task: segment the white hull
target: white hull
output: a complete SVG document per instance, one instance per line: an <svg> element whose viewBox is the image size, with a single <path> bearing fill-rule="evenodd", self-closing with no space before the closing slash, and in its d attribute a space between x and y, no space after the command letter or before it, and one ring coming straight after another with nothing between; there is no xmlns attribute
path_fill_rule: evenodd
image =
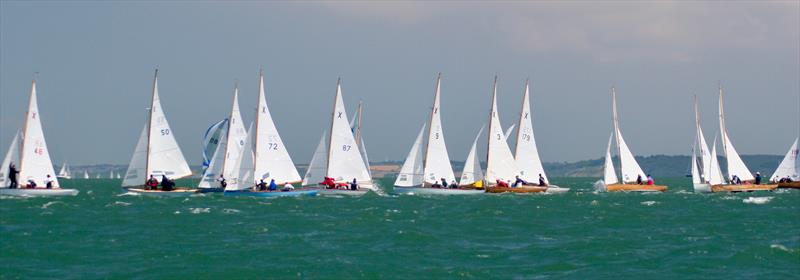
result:
<svg viewBox="0 0 800 280"><path fill-rule="evenodd" d="M693 184L693 186L694 192L699 193L710 193L711 191L711 186L710 184L696 183L698 184Z"/></svg>
<svg viewBox="0 0 800 280"><path fill-rule="evenodd" d="M17 196L39 197L42 196L73 196L77 195L80 191L73 189L63 189L59 188L51 189L42 188L28 189L12 189L4 188L0 190L0 195Z"/></svg>
<svg viewBox="0 0 800 280"><path fill-rule="evenodd" d="M564 188L557 186L553 185L549 185L548 188L545 193L552 194L556 194L565 193L569 192L570 188Z"/></svg>
<svg viewBox="0 0 800 280"><path fill-rule="evenodd" d="M395 186L394 189L395 193L414 195L471 195L482 194L486 192L484 190L472 189L455 189L441 188L419 187L401 187Z"/></svg>
<svg viewBox="0 0 800 280"><path fill-rule="evenodd" d="M318 195L334 195L338 196L340 195L357 196L361 196L371 191L377 192L374 185L364 185L360 185L358 190L340 189L328 189L323 186L319 186Z"/></svg>
<svg viewBox="0 0 800 280"><path fill-rule="evenodd" d="M151 196L159 196L180 197L189 196L193 194L198 193L198 190L194 189L179 189L171 191L148 190L133 188L125 189L130 193L134 193L142 195Z"/></svg>

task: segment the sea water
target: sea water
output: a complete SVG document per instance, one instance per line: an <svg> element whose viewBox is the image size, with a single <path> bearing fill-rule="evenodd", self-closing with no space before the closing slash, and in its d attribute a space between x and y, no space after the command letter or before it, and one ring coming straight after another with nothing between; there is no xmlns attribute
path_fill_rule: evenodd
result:
<svg viewBox="0 0 800 280"><path fill-rule="evenodd" d="M185 198L149 197L123 194L118 180L63 180L63 187L80 189L79 196L56 198L26 198L0 197L0 278L47 278L70 279L105 278L153 279L158 278L214 279L233 278L329 279L354 278L394 278L417 279L437 278L508 279L552 278L661 279L696 278L797 279L800 275L800 190L781 190L777 192L701 194L692 193L689 178L662 179L658 183L671 186L667 193L595 193L591 186L595 179L553 178L553 183L573 189L567 194L550 195L409 196L391 194L391 179L381 180L388 195L368 194L362 197L291 197L277 198L225 197L219 194L197 195Z"/></svg>

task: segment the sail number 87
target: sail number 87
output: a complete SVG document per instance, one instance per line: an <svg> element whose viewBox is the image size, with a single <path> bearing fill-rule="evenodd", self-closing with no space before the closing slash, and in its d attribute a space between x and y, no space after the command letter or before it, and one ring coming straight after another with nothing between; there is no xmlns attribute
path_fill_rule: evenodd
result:
<svg viewBox="0 0 800 280"><path fill-rule="evenodd" d="M350 151L351 149L351 145L343 145L342 147L343 151Z"/></svg>

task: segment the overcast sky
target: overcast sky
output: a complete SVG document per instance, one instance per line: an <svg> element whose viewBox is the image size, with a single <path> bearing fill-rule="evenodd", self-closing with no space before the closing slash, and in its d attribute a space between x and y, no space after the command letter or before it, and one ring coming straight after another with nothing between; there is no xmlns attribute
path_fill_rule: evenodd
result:
<svg viewBox="0 0 800 280"><path fill-rule="evenodd" d="M232 90L237 80L240 86L242 111L247 122L253 119L259 66L265 68L268 105L295 163L308 163L322 131L328 126L337 77L342 77L344 98L351 113L360 99L365 103L364 135L371 160L403 160L428 112L438 71L442 73L442 115L450 159L464 160L477 130L487 121L493 75L499 75L499 106L504 127L516 121L525 78L531 78L535 135L543 161L570 161L602 157L611 128L610 86L616 84L623 132L631 149L638 155L690 153L694 129L691 95L698 94L708 142L718 130L716 89L719 80L726 89L726 120L733 143L741 154L784 154L800 129L800 2L686 2L656 1L644 3L612 2L380 2L258 2L250 1L200 2L0 1L0 148L4 154L15 131L21 127L32 77L39 71L39 105L50 152L56 164L66 160L74 164L114 163L127 165L146 117L154 68L159 67L161 102L178 141L191 164L200 164L201 136L209 125L229 114Z"/></svg>

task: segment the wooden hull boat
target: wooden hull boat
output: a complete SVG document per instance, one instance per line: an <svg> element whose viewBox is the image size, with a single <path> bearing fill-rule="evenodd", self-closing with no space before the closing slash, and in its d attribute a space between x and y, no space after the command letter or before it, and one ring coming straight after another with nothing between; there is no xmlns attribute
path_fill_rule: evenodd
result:
<svg viewBox="0 0 800 280"><path fill-rule="evenodd" d="M535 193L546 192L548 188L547 187L535 186L508 187L501 187L494 186L486 188L486 193Z"/></svg>
<svg viewBox="0 0 800 280"><path fill-rule="evenodd" d="M467 188L442 188L420 187L397 187L397 186L393 189L398 193L404 194L421 195L470 195L481 194L485 192L483 189Z"/></svg>
<svg viewBox="0 0 800 280"><path fill-rule="evenodd" d="M73 189L68 189L54 188L50 189L44 188L18 188L12 189L6 188L2 188L0 191L0 195L13 196L33 197L52 196L73 196L77 195L80 191Z"/></svg>
<svg viewBox="0 0 800 280"><path fill-rule="evenodd" d="M609 185L606 185L606 191L609 192L663 192L667 190L668 186L656 185L649 185L627 184L613 184Z"/></svg>
<svg viewBox="0 0 800 280"><path fill-rule="evenodd" d="M747 184L743 184L739 185L712 185L711 188L712 192L741 192L762 191L771 191L777 188L779 186L776 184L763 185Z"/></svg>
<svg viewBox="0 0 800 280"><path fill-rule="evenodd" d="M800 189L800 181L796 182L790 182L778 183L777 188L791 188Z"/></svg>
<svg viewBox="0 0 800 280"><path fill-rule="evenodd" d="M176 188L171 191L153 190L149 190L138 188L127 188L126 190L131 193L134 193L142 195L151 196L167 196L176 197L189 196L200 192L197 189L181 188Z"/></svg>

